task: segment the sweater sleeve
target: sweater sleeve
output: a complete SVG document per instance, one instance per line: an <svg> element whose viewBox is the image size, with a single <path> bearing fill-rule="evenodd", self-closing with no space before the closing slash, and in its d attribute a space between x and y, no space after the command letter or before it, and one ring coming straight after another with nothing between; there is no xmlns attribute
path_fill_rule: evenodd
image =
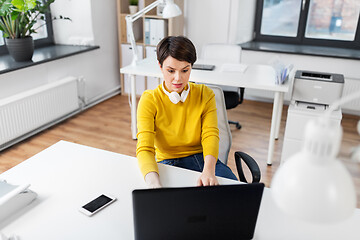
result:
<svg viewBox="0 0 360 240"><path fill-rule="evenodd" d="M201 142L203 150L204 157L208 155L213 155L216 159L218 158L219 144L219 133L217 121L216 103L215 99L215 95L211 89L206 86L203 93L205 97L205 102L206 100L204 111L202 115L202 127Z"/></svg>
<svg viewBox="0 0 360 240"><path fill-rule="evenodd" d="M136 156L138 160L139 167L144 177L148 173L153 171L159 173L157 164L155 160L155 148L154 144L155 132L154 125L155 119L156 109L153 97L150 92L145 91L139 101L137 113L137 126L138 130L137 137L138 141L137 143Z"/></svg>

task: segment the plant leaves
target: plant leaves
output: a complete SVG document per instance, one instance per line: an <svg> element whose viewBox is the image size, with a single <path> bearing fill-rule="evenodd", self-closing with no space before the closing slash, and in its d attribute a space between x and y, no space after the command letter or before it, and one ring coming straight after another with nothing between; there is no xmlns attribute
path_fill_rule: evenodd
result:
<svg viewBox="0 0 360 240"><path fill-rule="evenodd" d="M10 12L12 6L11 1L12 0L0 0L0 16L4 16Z"/></svg>
<svg viewBox="0 0 360 240"><path fill-rule="evenodd" d="M36 7L36 0L12 0L11 2L16 8L22 12L25 12L30 10Z"/></svg>
<svg viewBox="0 0 360 240"><path fill-rule="evenodd" d="M17 19L20 13L15 11L11 13L11 19L13 20Z"/></svg>
<svg viewBox="0 0 360 240"><path fill-rule="evenodd" d="M32 33L36 33L36 29L34 24L39 20L46 21L52 19L46 19L42 14L49 12L49 6L56 0L0 0L0 23L1 27L0 31L3 31L3 37L22 38L31 35ZM71 19L67 17L62 18L71 21Z"/></svg>

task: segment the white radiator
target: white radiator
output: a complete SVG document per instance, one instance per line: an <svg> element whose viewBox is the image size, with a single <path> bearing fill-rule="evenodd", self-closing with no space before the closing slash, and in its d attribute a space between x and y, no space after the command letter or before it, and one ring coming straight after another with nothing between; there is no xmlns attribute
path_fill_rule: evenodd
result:
<svg viewBox="0 0 360 240"><path fill-rule="evenodd" d="M77 78L73 77L68 77L61 80L41 86L37 88L26 91L4 99L0 99L0 150L4 149L12 142L28 134L46 126L51 126L65 116L70 114L80 108L78 97L78 93Z"/></svg>

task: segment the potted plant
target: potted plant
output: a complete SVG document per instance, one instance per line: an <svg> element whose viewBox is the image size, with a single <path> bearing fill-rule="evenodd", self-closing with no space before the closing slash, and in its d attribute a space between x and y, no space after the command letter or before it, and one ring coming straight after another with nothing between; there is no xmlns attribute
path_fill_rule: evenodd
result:
<svg viewBox="0 0 360 240"><path fill-rule="evenodd" d="M7 47L11 56L13 57L15 61L28 61L32 59L34 48L34 42L31 34L36 33L37 27L35 25L39 19L45 21L43 14L49 10L49 6L56 0L39 1L35 0L0 0L0 29L3 33Z"/></svg>
<svg viewBox="0 0 360 240"><path fill-rule="evenodd" d="M129 0L129 8L130 14L135 14L138 10L138 0Z"/></svg>

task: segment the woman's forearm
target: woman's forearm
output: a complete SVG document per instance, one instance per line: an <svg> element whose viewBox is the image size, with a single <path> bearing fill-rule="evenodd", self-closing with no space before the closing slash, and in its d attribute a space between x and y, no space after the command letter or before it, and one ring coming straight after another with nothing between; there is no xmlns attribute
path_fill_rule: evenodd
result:
<svg viewBox="0 0 360 240"><path fill-rule="evenodd" d="M209 173L215 174L215 168L217 159L213 156L211 155L207 155L206 157L205 155L204 162L204 167L203 171L205 171Z"/></svg>
<svg viewBox="0 0 360 240"><path fill-rule="evenodd" d="M206 155L204 159L204 168L197 183L198 186L207 186L218 185L218 183L217 179L215 175L215 168L217 159L213 156L211 155Z"/></svg>
<svg viewBox="0 0 360 240"><path fill-rule="evenodd" d="M148 187L151 188L161 188L160 178L158 173L156 172L150 172L145 175L145 181Z"/></svg>

